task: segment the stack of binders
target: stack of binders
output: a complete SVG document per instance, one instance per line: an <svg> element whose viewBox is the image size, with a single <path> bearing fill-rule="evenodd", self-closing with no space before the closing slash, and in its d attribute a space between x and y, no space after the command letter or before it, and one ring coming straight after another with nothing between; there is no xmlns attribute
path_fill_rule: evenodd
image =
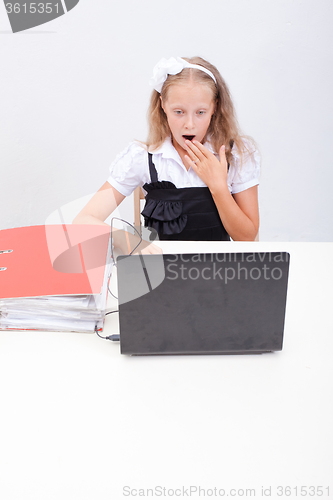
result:
<svg viewBox="0 0 333 500"><path fill-rule="evenodd" d="M15 228L0 231L0 330L29 330L91 332L103 329L109 279L111 270L111 253L110 230L107 226L77 225L51 225Z"/></svg>

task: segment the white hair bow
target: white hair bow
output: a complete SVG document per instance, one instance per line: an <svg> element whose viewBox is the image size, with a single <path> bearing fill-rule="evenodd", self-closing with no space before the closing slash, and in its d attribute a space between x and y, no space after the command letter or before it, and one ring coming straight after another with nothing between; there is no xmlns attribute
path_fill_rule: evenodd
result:
<svg viewBox="0 0 333 500"><path fill-rule="evenodd" d="M172 57L168 59L163 58L156 64L153 70L153 76L150 80L150 84L156 91L160 93L162 89L164 83L168 76L169 75L174 75L179 73L185 68L189 68L198 69L206 73L213 79L216 85L216 80L212 72L202 66L190 63L183 59L179 57Z"/></svg>

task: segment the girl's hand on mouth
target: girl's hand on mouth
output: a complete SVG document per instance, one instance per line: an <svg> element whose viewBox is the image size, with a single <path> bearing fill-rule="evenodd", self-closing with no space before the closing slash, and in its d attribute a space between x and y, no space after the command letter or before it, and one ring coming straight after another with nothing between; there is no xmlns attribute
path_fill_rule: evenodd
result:
<svg viewBox="0 0 333 500"><path fill-rule="evenodd" d="M219 156L220 160L218 160L214 154L198 141L194 140L193 141L185 140L185 148L188 154L184 156L187 163L197 174L208 187L212 193L227 187L227 174L228 166L225 151L225 146L222 145L219 152Z"/></svg>

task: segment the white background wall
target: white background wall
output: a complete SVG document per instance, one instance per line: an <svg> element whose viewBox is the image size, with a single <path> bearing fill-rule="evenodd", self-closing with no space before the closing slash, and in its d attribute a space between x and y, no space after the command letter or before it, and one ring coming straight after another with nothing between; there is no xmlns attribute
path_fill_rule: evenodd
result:
<svg viewBox="0 0 333 500"><path fill-rule="evenodd" d="M52 22L21 33L12 34L4 6L0 6L0 228L44 223L50 214L62 206L98 189L107 178L109 163L132 140L146 138L146 112L150 91L148 83L154 65L161 57L201 55L218 67L231 89L242 130L257 141L263 158L260 190L261 240L333 241L332 206L332 87L332 25L333 3L329 0L196 0L142 1L81 0L73 10Z"/></svg>

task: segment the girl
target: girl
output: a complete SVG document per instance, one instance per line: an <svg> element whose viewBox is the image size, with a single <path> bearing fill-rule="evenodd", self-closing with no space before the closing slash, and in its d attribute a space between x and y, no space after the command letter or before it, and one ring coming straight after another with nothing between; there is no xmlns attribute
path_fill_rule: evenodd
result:
<svg viewBox="0 0 333 500"><path fill-rule="evenodd" d="M137 186L143 187L146 197L146 204L142 213L145 219L145 225L156 230L160 239L199 240L254 240L258 232L259 218L257 187L259 180L259 156L251 141L240 136L235 113L228 88L217 69L202 58L197 57L189 59L180 57L161 60L155 67L151 83L154 87L149 108L149 134L146 144L134 142L116 158L110 168L111 174L107 181L75 219L75 223L101 224L126 196L130 195Z"/></svg>

